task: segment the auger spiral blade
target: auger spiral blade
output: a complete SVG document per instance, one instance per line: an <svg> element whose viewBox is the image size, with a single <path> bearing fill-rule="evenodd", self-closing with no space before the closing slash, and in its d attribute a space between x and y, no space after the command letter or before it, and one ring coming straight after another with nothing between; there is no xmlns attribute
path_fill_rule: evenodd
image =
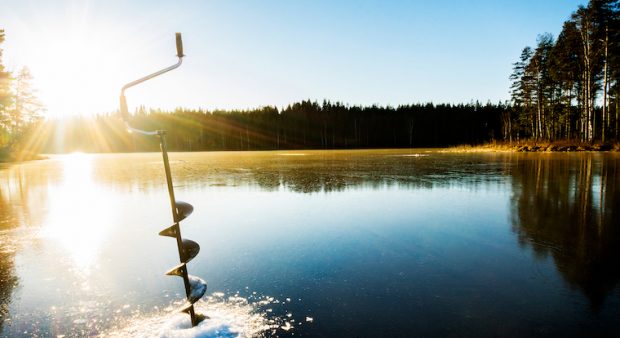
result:
<svg viewBox="0 0 620 338"><path fill-rule="evenodd" d="M196 276L190 275L188 276L190 287L190 292L188 297L188 301L192 304L196 303L199 300L203 297L207 290L207 282Z"/></svg>
<svg viewBox="0 0 620 338"><path fill-rule="evenodd" d="M179 233L179 227L178 223L176 223L171 226L159 232L159 235L162 236L173 237L177 237Z"/></svg>
<svg viewBox="0 0 620 338"><path fill-rule="evenodd" d="M182 251L183 263L187 263L197 256L200 250L200 248L199 244L194 241L187 239L183 239L182 242Z"/></svg>
<svg viewBox="0 0 620 338"><path fill-rule="evenodd" d="M192 322L192 326L196 326L197 325L201 322L209 317L199 313L195 313L193 304L186 302L182 307L178 309L178 312L185 313L189 315L190 315Z"/></svg>
<svg viewBox="0 0 620 338"><path fill-rule="evenodd" d="M177 214L179 218L178 221L180 221L186 218L190 215L191 215L194 209L192 205L186 202L180 201L176 201L175 205L176 205L177 210Z"/></svg>
<svg viewBox="0 0 620 338"><path fill-rule="evenodd" d="M191 311L193 311L193 304L188 302L184 303L177 311L182 313L186 313L191 315Z"/></svg>
<svg viewBox="0 0 620 338"><path fill-rule="evenodd" d="M182 277L186 274L187 268L185 263L182 263L174 267L165 273L166 275L173 276L178 276Z"/></svg>

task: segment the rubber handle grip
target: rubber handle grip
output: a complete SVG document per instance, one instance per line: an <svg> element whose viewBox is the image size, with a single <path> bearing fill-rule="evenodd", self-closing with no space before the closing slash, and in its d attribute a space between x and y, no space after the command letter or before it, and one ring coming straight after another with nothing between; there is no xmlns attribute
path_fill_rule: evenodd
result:
<svg viewBox="0 0 620 338"><path fill-rule="evenodd" d="M176 35L176 43L177 55L179 58L184 56L183 51L183 47L181 33L178 32L174 35Z"/></svg>

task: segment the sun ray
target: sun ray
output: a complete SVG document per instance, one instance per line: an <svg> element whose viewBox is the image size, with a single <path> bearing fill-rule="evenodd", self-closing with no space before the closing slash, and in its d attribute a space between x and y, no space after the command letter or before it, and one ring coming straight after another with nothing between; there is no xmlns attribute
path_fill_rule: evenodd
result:
<svg viewBox="0 0 620 338"><path fill-rule="evenodd" d="M111 152L112 149L108 140L103 133L100 128L101 124L97 121L92 119L87 119L85 127L89 132L93 140L93 142L97 152Z"/></svg>
<svg viewBox="0 0 620 338"><path fill-rule="evenodd" d="M21 161L29 158L35 154L39 154L43 149L45 143L50 139L51 129L52 129L49 123L45 122L40 122L35 125L33 130L29 133L27 138L18 152L16 157L18 161Z"/></svg>

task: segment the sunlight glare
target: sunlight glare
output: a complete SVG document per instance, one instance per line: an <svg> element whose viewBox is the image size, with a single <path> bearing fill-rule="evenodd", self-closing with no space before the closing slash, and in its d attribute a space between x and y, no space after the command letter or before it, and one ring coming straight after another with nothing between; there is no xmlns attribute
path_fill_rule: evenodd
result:
<svg viewBox="0 0 620 338"><path fill-rule="evenodd" d="M49 113L53 116L62 116L89 112L113 107L106 107L105 93L116 94L116 89L113 69L114 57L104 49L105 45L98 39L89 38L85 32L71 32L71 37L66 39L52 39L44 48L48 50L65 51L60 53L45 53L45 57L40 59L38 67L40 87L44 90L44 101L52 108Z"/></svg>
<svg viewBox="0 0 620 338"><path fill-rule="evenodd" d="M103 23L93 23L77 16L69 22L48 23L43 27L33 28L29 37L37 43L27 44L28 50L23 50L25 61L34 75L34 84L39 91L40 100L48 107L48 117L54 118L67 116L111 112L117 109L119 91L124 80L126 82L131 73L127 68L127 62L123 62L123 57L131 55L127 40L119 29L112 25L103 27Z"/></svg>
<svg viewBox="0 0 620 338"><path fill-rule="evenodd" d="M77 269L86 274L90 273L90 268L95 264L101 247L110 228L115 222L115 215L113 202L104 189L93 182L92 177L92 155L78 153L62 156L63 180L59 186L50 187L50 196L54 196L51 202L49 215L42 232L44 237L54 240L69 255Z"/></svg>

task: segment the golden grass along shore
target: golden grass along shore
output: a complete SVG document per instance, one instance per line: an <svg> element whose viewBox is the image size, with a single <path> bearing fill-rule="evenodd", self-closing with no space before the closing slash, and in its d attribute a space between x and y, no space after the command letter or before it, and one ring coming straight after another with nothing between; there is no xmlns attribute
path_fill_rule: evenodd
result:
<svg viewBox="0 0 620 338"><path fill-rule="evenodd" d="M620 151L620 142L606 143L601 143L595 142L591 143L571 140L547 141L525 140L516 142L491 142L480 145L464 145L452 147L447 149L448 152L570 152L593 151Z"/></svg>

